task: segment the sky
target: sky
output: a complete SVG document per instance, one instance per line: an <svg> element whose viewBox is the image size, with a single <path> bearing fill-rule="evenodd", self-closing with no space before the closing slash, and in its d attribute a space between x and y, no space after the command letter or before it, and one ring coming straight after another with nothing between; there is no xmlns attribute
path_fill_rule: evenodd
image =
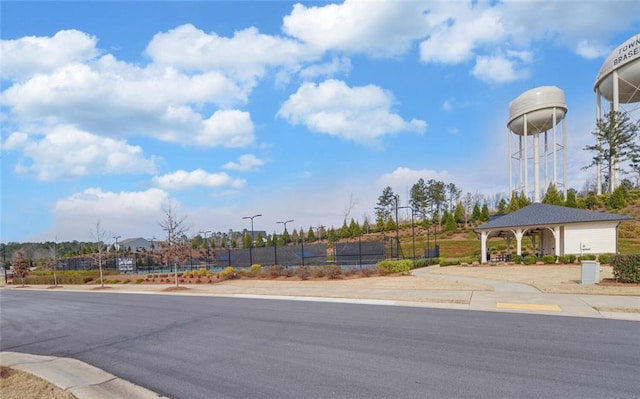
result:
<svg viewBox="0 0 640 399"><path fill-rule="evenodd" d="M343 220L374 221L376 201L388 185L406 206L409 190L421 177L455 184L464 192L487 197L509 192L507 120L511 101L526 91L541 86L557 86L564 92L567 106L568 186L580 190L595 171L582 169L592 156L582 149L593 141L596 102L593 85L603 61L616 47L640 31L640 9L636 1L453 1L347 1L343 2L231 1L0 2L1 27L0 90L1 219L0 242L90 240L98 222L109 238L164 237L161 226L168 206L184 221L190 235L251 229L249 216L254 216L254 229L279 234L289 219L288 230L342 226Z"/></svg>

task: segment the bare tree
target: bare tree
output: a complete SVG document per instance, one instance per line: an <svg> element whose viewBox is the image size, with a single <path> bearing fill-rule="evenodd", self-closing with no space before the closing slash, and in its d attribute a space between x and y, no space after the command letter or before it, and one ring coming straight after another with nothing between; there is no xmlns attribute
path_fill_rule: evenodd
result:
<svg viewBox="0 0 640 399"><path fill-rule="evenodd" d="M185 225L186 217L181 217L177 215L173 209L171 201L168 201L167 205L163 207L164 216L164 220L158 222L160 226L166 234L166 239L165 246L167 263L170 267L172 263L174 268L175 284L177 288L179 285L178 274L177 269L180 262L185 256L185 243L182 237L185 236L189 229Z"/></svg>
<svg viewBox="0 0 640 399"><path fill-rule="evenodd" d="M104 240L106 233L101 227L101 223L99 219L95 226L95 230L91 230L90 233L95 244L94 256L99 268L100 277L100 281L101 287L104 287L103 262L103 254L105 245Z"/></svg>
<svg viewBox="0 0 640 399"><path fill-rule="evenodd" d="M344 221L346 221L353 209L356 205L357 203L357 199L355 199L353 193L350 193L349 197L349 201L347 205L345 207L343 212L344 216Z"/></svg>
<svg viewBox="0 0 640 399"><path fill-rule="evenodd" d="M49 268L53 271L54 285L55 286L57 286L57 254L57 250L56 245L57 237L55 241L50 245L49 244L49 249L51 257L51 262L50 260Z"/></svg>

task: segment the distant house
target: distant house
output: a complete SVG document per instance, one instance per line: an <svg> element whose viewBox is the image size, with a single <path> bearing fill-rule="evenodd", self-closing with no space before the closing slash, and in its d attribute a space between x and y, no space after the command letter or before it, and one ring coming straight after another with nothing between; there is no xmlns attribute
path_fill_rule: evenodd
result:
<svg viewBox="0 0 640 399"><path fill-rule="evenodd" d="M155 249L158 249L158 242L152 242L146 239L139 237L135 238L130 238L123 240L119 241L116 250L126 250L130 249L133 252L145 250L148 251L152 250L151 246L154 245Z"/></svg>
<svg viewBox="0 0 640 399"><path fill-rule="evenodd" d="M558 256L573 254L577 255L588 254L618 253L617 236L618 227L621 222L634 219L625 215L606 213L539 203L534 203L515 212L495 218L473 230L481 236L481 263L487 263L487 240L492 237L502 237L506 239L508 255L510 252L511 240L516 239L516 254L522 255L522 238L528 235L532 240L534 251L537 255L551 254Z"/></svg>

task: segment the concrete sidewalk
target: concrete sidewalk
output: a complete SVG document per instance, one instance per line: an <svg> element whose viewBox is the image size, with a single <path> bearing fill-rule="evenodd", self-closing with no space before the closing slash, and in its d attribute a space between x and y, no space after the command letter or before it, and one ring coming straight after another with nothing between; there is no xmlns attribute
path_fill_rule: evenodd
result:
<svg viewBox="0 0 640 399"><path fill-rule="evenodd" d="M120 399L124 398L135 399L144 399L161 398L163 397L145 388L133 384L127 381L88 364L81 362L76 359L34 355L14 352L0 352L0 364L35 375L74 395L77 399Z"/></svg>
<svg viewBox="0 0 640 399"><path fill-rule="evenodd" d="M166 292L167 286L118 286L103 290L91 291L97 294L122 293L165 295L199 295L252 298L370 304L388 306L404 306L549 315L640 321L640 296L591 295L573 294L548 294L526 284L506 282L470 277L435 274L430 273L437 268L429 267L412 271L415 276L466 282L472 289L445 290L416 287L377 286L369 283L356 287L352 286L346 287L335 284L308 285L304 284L282 284L278 281L270 282L249 283L238 280L225 284L191 286L186 290ZM0 363L36 375L73 394L79 399L158 398L157 394L75 359L40 356L11 352L1 352ZM87 291L86 287L64 287L64 291Z"/></svg>

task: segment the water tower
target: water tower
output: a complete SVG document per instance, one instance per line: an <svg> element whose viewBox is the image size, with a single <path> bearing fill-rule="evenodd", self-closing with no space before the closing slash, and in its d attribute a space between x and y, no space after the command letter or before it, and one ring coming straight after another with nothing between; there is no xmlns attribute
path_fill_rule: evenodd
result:
<svg viewBox="0 0 640 399"><path fill-rule="evenodd" d="M640 102L640 34L636 34L616 48L605 61L600 70L593 87L596 93L596 119L600 121L603 117L602 112L602 96L609 102L610 111L619 112L621 104L635 104ZM612 190L617 187L619 180L619 166L613 165L613 176L610 176ZM597 164L597 193L601 195L601 165ZM637 109L637 104L633 108L625 110L629 115Z"/></svg>
<svg viewBox="0 0 640 399"><path fill-rule="evenodd" d="M558 190L562 189L566 199L566 133L565 116L568 110L565 100L564 91L554 86L542 86L527 91L516 98L509 104L509 119L507 124L508 130L510 193L531 195L533 202L541 202L541 193L547 189L552 182ZM558 180L559 155L562 159L562 182ZM518 174L514 176L514 163L517 165ZM541 171L544 177L544 186L541 186ZM562 121L562 130L558 132L557 126ZM533 180L533 191L531 194L530 185ZM517 140L512 139L513 134L517 135ZM532 170L529 164L531 160Z"/></svg>

